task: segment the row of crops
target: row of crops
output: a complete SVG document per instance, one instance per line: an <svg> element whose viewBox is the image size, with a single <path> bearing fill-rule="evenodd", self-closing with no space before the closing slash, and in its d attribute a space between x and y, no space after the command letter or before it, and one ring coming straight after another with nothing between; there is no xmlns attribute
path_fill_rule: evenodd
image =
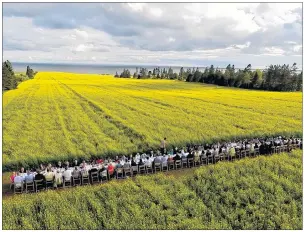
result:
<svg viewBox="0 0 304 232"><path fill-rule="evenodd" d="M182 178L160 174L149 176L139 176L135 178L122 181L113 181L102 185L84 186L62 191L51 191L30 195L20 195L3 198L3 229L126 229L242 229L302 229L302 156L301 151L294 151L290 154L279 154L268 157L260 157L252 159L246 159L231 163L223 162L216 165L206 166L197 169L194 174L186 175Z"/></svg>
<svg viewBox="0 0 304 232"><path fill-rule="evenodd" d="M298 136L302 135L302 94L298 92L288 93L245 90L169 80L148 80L116 79L111 76L47 72L39 72L34 79L21 83L17 90L7 91L3 96L3 170L15 170L21 166L33 165L37 166L42 162L48 162L69 159L119 155L142 151L149 147L158 148L162 138L167 137L168 145L183 146L190 142L197 143L207 143L218 140L231 140L237 138L249 138L257 136L276 135L282 134Z"/></svg>

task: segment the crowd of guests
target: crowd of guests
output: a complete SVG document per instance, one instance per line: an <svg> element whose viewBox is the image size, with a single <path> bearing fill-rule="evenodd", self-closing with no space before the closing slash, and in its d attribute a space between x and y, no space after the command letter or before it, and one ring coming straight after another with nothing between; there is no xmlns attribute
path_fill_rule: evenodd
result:
<svg viewBox="0 0 304 232"><path fill-rule="evenodd" d="M190 145L181 148L173 147L171 149L167 149L166 138L161 142L160 150L154 151L152 149L145 153L119 157L102 159L82 160L81 163L76 159L71 162L67 161L63 162L59 161L55 164L41 164L39 168L26 170L22 167L18 172L13 172L10 177L12 185L22 186L26 182L40 181L44 182L52 180L54 187L62 185L64 181L69 181L72 179L77 179L83 176L90 177L90 173L98 173L98 178L102 178L102 172L106 177L111 178L115 177L116 172L119 168L123 168L124 170L131 169L135 167L144 166L154 168L155 163L166 164L170 161L174 161L193 158L194 162L200 161L202 157L209 159L214 159L222 154L226 154L230 157L234 157L239 152L246 150L250 152L259 151L259 154L263 155L273 153L275 148L286 144L289 147L297 147L302 149L302 139L290 137L290 138L280 136L273 138L265 138L247 139L229 142L200 145Z"/></svg>

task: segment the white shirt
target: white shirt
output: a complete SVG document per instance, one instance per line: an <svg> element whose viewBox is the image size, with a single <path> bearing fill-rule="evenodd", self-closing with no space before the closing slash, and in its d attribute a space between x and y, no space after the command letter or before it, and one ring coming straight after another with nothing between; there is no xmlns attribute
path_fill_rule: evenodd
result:
<svg viewBox="0 0 304 232"><path fill-rule="evenodd" d="M69 170L65 170L63 174L64 179L66 180L70 180L72 176L72 171L68 169Z"/></svg>
<svg viewBox="0 0 304 232"><path fill-rule="evenodd" d="M17 185L17 183L21 184L23 181L23 177L19 175L20 176L16 176L14 179L14 183L16 183Z"/></svg>

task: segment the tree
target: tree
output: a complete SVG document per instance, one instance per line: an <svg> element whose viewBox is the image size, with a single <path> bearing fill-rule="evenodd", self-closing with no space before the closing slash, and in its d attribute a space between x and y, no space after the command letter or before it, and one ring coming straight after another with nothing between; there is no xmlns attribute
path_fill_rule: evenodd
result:
<svg viewBox="0 0 304 232"><path fill-rule="evenodd" d="M34 73L33 69L30 68L30 66L27 66L26 74L29 78L33 78L34 77Z"/></svg>
<svg viewBox="0 0 304 232"><path fill-rule="evenodd" d="M116 73L114 77L118 78L119 76L116 70Z"/></svg>
<svg viewBox="0 0 304 232"><path fill-rule="evenodd" d="M193 80L193 74L191 73L189 74L188 75L186 81L188 82L192 82Z"/></svg>
<svg viewBox="0 0 304 232"><path fill-rule="evenodd" d="M303 77L303 73L302 70L300 74L298 74L297 82L297 86L296 91L302 91L302 87Z"/></svg>
<svg viewBox="0 0 304 232"><path fill-rule="evenodd" d="M198 82L200 80L201 76L201 71L200 73L199 69L198 67L194 73L193 78L194 83L195 82Z"/></svg>
<svg viewBox="0 0 304 232"><path fill-rule="evenodd" d="M3 61L2 68L2 89L5 90L9 90L17 88L17 81L14 73L13 68L10 62L8 60L4 62Z"/></svg>
<svg viewBox="0 0 304 232"><path fill-rule="evenodd" d="M184 80L185 72L184 73L184 69L185 68L181 67L178 78L180 80Z"/></svg>
<svg viewBox="0 0 304 232"><path fill-rule="evenodd" d="M174 75L173 70L170 66L169 68L168 73L168 78L170 79L174 79Z"/></svg>
<svg viewBox="0 0 304 232"><path fill-rule="evenodd" d="M122 78L130 78L131 76L130 71L128 69L124 69L120 76Z"/></svg>
<svg viewBox="0 0 304 232"><path fill-rule="evenodd" d="M224 83L222 83L226 86L230 85L229 84L229 79L231 79L231 65L229 64L226 68L224 75L223 74L224 79Z"/></svg>
<svg viewBox="0 0 304 232"><path fill-rule="evenodd" d="M256 89L260 88L261 85L263 81L263 74L261 70L257 69L256 70L254 73L253 77L251 81L252 87Z"/></svg>
<svg viewBox="0 0 304 232"><path fill-rule="evenodd" d="M248 88L251 81L251 78L249 72L244 72L243 79L242 80L242 84L247 88Z"/></svg>

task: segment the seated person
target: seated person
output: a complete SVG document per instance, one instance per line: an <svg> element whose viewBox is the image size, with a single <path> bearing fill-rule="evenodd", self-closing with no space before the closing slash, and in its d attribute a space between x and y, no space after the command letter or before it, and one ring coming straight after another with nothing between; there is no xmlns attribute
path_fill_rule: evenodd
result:
<svg viewBox="0 0 304 232"><path fill-rule="evenodd" d="M42 181L42 186L41 184L40 189L44 187L45 187L45 176L41 174L41 171L39 170L38 169L37 173L34 178L35 181L40 181L38 182Z"/></svg>
<svg viewBox="0 0 304 232"><path fill-rule="evenodd" d="M136 161L135 163L135 158L131 160L131 166L137 166Z"/></svg>
<svg viewBox="0 0 304 232"><path fill-rule="evenodd" d="M23 178L18 171L14 179L14 183L17 188L21 188L23 184Z"/></svg>
<svg viewBox="0 0 304 232"><path fill-rule="evenodd" d="M26 173L25 169L23 168L25 167L21 167L20 171L18 172L21 173Z"/></svg>
<svg viewBox="0 0 304 232"><path fill-rule="evenodd" d="M70 167L69 162L70 161L65 161L64 167L70 168L68 167Z"/></svg>
<svg viewBox="0 0 304 232"><path fill-rule="evenodd" d="M115 168L122 168L122 166L119 160L118 160L115 166Z"/></svg>
<svg viewBox="0 0 304 232"><path fill-rule="evenodd" d="M194 154L193 150L190 150L190 151L187 157L189 159L190 158L194 158Z"/></svg>
<svg viewBox="0 0 304 232"><path fill-rule="evenodd" d="M12 175L10 176L10 180L12 184L14 183L14 179L16 176L16 172L12 172Z"/></svg>
<svg viewBox="0 0 304 232"><path fill-rule="evenodd" d="M61 161L58 161L57 166L55 167L59 168L63 168Z"/></svg>
<svg viewBox="0 0 304 232"><path fill-rule="evenodd" d="M27 183L33 182L34 178L34 175L29 171L31 170L27 170L27 175L25 177L25 182L29 182Z"/></svg>
<svg viewBox="0 0 304 232"><path fill-rule="evenodd" d="M107 166L109 175L111 178L114 176L114 167L111 162L110 164L109 162L108 168Z"/></svg>
<svg viewBox="0 0 304 232"><path fill-rule="evenodd" d="M45 180L48 181L53 181L54 179L54 173L48 170L47 171L45 175Z"/></svg>
<svg viewBox="0 0 304 232"><path fill-rule="evenodd" d="M206 154L207 157L212 156L212 154L209 148L208 147Z"/></svg>
<svg viewBox="0 0 304 232"><path fill-rule="evenodd" d="M72 176L72 171L67 167L66 167L64 172L63 173L63 177L65 181L70 181Z"/></svg>
<svg viewBox="0 0 304 232"><path fill-rule="evenodd" d="M54 187L58 187L58 186L63 184L63 179L61 171L58 169L55 174L55 180Z"/></svg>
<svg viewBox="0 0 304 232"><path fill-rule="evenodd" d="M173 158L174 161L181 160L181 152L179 152L181 151L177 152L176 156L174 157Z"/></svg>
<svg viewBox="0 0 304 232"><path fill-rule="evenodd" d="M123 168L127 169L130 168L131 168L131 166L129 162L125 162L123 166Z"/></svg>
<svg viewBox="0 0 304 232"><path fill-rule="evenodd" d="M161 161L163 165L167 165L168 156L166 155L164 155L161 159Z"/></svg>
<svg viewBox="0 0 304 232"><path fill-rule="evenodd" d="M75 167L72 173L72 177L78 179L80 176L80 172L77 167Z"/></svg>
<svg viewBox="0 0 304 232"><path fill-rule="evenodd" d="M73 165L74 167L78 166L78 161L79 160L75 159Z"/></svg>
<svg viewBox="0 0 304 232"><path fill-rule="evenodd" d="M142 159L141 158L138 165L140 166L144 165L144 163Z"/></svg>
<svg viewBox="0 0 304 232"><path fill-rule="evenodd" d="M194 160L195 162L199 162L200 159L199 152L197 149L194 153Z"/></svg>

